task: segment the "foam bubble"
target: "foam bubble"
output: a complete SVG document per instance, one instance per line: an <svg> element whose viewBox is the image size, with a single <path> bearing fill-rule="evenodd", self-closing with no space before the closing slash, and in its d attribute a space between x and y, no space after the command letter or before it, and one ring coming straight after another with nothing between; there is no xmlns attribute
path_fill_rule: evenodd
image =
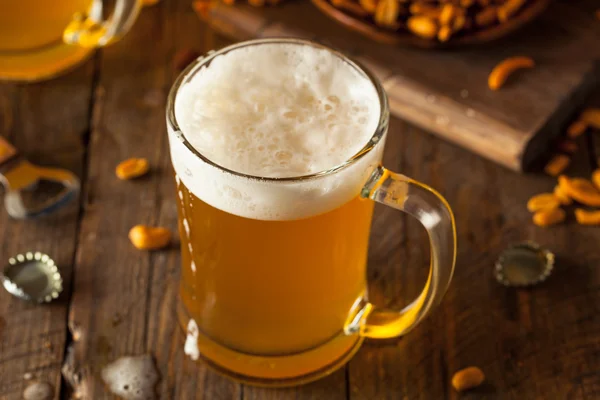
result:
<svg viewBox="0 0 600 400"><path fill-rule="evenodd" d="M175 115L185 137L198 152L216 164L231 170L253 176L276 178L304 176L331 169L350 159L367 144L377 128L380 114L379 98L374 85L364 74L330 51L304 44L269 43L239 48L214 58L211 63L190 74L191 79L179 89L175 103ZM330 209L357 195L364 180L364 171L379 161L380 152L374 152L353 176L337 174L319 182L298 186L280 184L276 194L270 186L227 174L199 160L170 132L172 158L177 174L195 195L211 205L235 214L258 219L290 219L310 216ZM312 196L321 204L312 210ZM298 209L298 200L289 201L291 196L298 196L302 207Z"/></svg>
<svg viewBox="0 0 600 400"><path fill-rule="evenodd" d="M139 356L130 356L122 357L104 367L101 373L102 378L112 393L126 400L146 400L155 398L155 386L158 381L159 376L151 356L147 354Z"/></svg>
<svg viewBox="0 0 600 400"><path fill-rule="evenodd" d="M187 333L186 340L184 346L184 353L190 357L194 361L198 360L200 354L197 342L198 341L199 329L197 324L194 319L190 319L187 328Z"/></svg>

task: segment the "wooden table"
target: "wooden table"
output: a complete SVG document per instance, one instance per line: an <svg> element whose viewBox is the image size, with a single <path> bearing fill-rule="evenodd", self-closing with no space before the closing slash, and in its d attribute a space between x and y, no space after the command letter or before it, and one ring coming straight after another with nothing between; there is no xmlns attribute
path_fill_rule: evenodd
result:
<svg viewBox="0 0 600 400"><path fill-rule="evenodd" d="M170 0L144 10L133 29L122 41L96 54L90 61L56 80L32 85L0 84L0 132L38 163L71 168L83 178L83 193L78 202L50 218L16 222L0 211L0 257L4 260L19 252L35 249L54 256L67 283L61 299L45 306L28 304L0 290L0 399L19 399L29 382L24 375L53 384L56 398L67 398L73 387L60 379L64 363L81 376L74 389L87 399L111 398L98 376L103 365L123 355L152 354L162 377L157 389L160 399L440 399L444 398L531 399L600 399L600 228L577 226L572 220L547 230L533 226L524 204L530 195L552 189L554 180L540 175L519 176L397 120L392 120L385 158L387 166L438 188L453 206L458 222L459 252L455 278L444 300L434 314L404 338L384 343L369 340L346 367L317 382L293 389L267 390L234 383L191 361L183 354L183 337L175 317L179 264L178 248L150 253L136 251L126 238L130 226L141 223L176 228L175 192L165 133L165 99L176 74L173 55L182 48L212 49L228 43L205 28L193 13L188 0ZM378 207L374 220L369 271L371 297L377 305L400 306L414 298L424 281L429 254L422 228L392 210ZM493 265L500 251L510 244L529 239L547 246L559 255L555 273L543 284L525 291L506 288L493 281ZM460 397L449 384L454 371L470 365L478 365L486 374L485 385ZM113 173L116 163L132 156L148 157L154 172L140 181L120 182ZM580 152L573 170L588 175L593 151Z"/></svg>

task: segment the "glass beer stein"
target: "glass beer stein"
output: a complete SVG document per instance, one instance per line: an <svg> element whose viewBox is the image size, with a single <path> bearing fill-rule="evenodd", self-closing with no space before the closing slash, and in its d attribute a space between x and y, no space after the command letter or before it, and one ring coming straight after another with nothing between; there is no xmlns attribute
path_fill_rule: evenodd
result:
<svg viewBox="0 0 600 400"><path fill-rule="evenodd" d="M0 5L0 80L34 81L50 78L82 61L97 47L107 45L122 36L132 25L142 4L141 0L115 0L112 16L107 20L102 20L103 0L1 0Z"/></svg>
<svg viewBox="0 0 600 400"><path fill-rule="evenodd" d="M192 359L201 359L226 376L253 384L272 386L294 385L314 380L334 371L351 358L365 338L391 338L406 334L440 302L452 278L456 254L456 238L453 214L447 202L436 191L405 176L386 169L381 163L390 114L384 90L373 74L340 53L313 42L295 39L262 39L234 45L194 61L173 84L167 106L167 122L171 156L176 176L182 263L178 317L186 334L185 351ZM418 219L428 231L431 249L430 273L422 293L402 310L381 309L368 301L366 276L368 243L373 209L375 201L403 211ZM302 168L324 161L317 154L345 157L306 174ZM354 140L357 150L347 155L334 154ZM295 131L288 138L281 130ZM338 120L344 114L349 120Z"/></svg>

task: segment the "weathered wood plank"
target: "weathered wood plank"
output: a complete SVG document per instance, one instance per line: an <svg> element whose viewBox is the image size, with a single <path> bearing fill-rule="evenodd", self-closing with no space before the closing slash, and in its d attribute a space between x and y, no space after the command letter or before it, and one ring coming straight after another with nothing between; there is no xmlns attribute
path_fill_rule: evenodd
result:
<svg viewBox="0 0 600 400"><path fill-rule="evenodd" d="M90 163L79 245L77 252L74 292L69 317L70 326L79 334L74 346L74 357L68 362L85 377L76 389L86 398L111 398L100 378L100 371L105 364L121 356L148 353L153 355L162 378L157 390L162 399L231 399L239 396L240 386L215 374L202 365L196 367L183 353L183 336L175 317L175 303L178 290L179 250L176 245L165 251L150 253L134 250L127 238L128 230L135 224L163 225L176 231L175 191L165 131L165 105L167 93L175 74L172 59L178 48L192 45L200 49L206 49L206 32L195 18L189 2L183 0L175 2L162 2L143 11L131 32L119 43L103 51L90 146ZM114 174L114 167L119 161L134 156L149 158L153 171L148 177L132 182L119 182Z"/></svg>
<svg viewBox="0 0 600 400"><path fill-rule="evenodd" d="M24 374L30 373L33 379L53 384L55 400L59 396L61 381L60 371L67 334L66 320L75 244L78 226L79 202L75 201L56 213L45 218L26 221L16 221L9 218L0 199L0 253L2 268L9 257L21 252L36 250L45 252L55 259L65 282L65 291L58 300L48 305L34 305L15 298L2 289L0 293L0 399L21 399L23 391L29 382L24 379ZM0 84L0 135L6 137L34 163L68 168L80 176L84 165L85 151L84 139L89 127L89 111L94 64L92 59L68 74L48 82L26 85Z"/></svg>
<svg viewBox="0 0 600 400"><path fill-rule="evenodd" d="M190 47L205 50L225 44L199 24L186 0L178 0L146 9L131 33L122 42L102 52L100 79L96 94L84 206L75 265L74 292L68 321L77 337L71 362L85 377L79 389L87 399L110 398L99 378L100 367L121 355L151 353L163 378L157 389L160 399L344 399L458 398L448 382L453 371L468 365L480 365L489 379L485 386L460 398L594 398L599 396L600 300L600 255L597 249L600 233L595 227L577 227L572 220L564 225L548 229L533 227L524 205L530 195L553 188L554 180L541 176L518 176L394 120L390 132L385 160L387 166L434 186L448 197L458 219L459 257L455 279L445 299L433 315L403 339L380 343L369 340L349 365L321 381L293 389L260 389L236 384L187 359L182 352L183 338L174 314L180 258L176 246L164 252L140 253L132 248L126 238L128 229L137 222L176 227L174 191L164 128L164 101L174 74L172 59L176 49ZM82 136L87 129L93 67L91 62L66 77L33 86L0 86L0 131L37 161L82 171L84 156ZM65 335L67 296L48 306L32 306L0 293L0 399L21 399L25 372L53 384L58 394ZM413 299L424 280L429 255L422 228L393 210L378 207L372 234L369 274L372 300L379 305L400 306ZM13 222L0 210L2 257L34 248L53 254L68 282L71 273L79 207L75 204L54 218L29 222ZM530 290L504 289L492 279L492 266L499 252L508 244L531 238L553 249L559 256L556 272L546 283ZM149 157L154 173L138 182L119 182L114 176L114 164L133 155ZM569 172L585 174L590 171L589 158L582 154Z"/></svg>

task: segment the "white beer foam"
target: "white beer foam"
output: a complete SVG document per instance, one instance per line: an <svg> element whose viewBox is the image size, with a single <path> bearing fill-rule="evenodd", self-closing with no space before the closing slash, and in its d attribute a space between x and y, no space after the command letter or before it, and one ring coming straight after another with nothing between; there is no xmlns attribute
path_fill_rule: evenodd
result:
<svg viewBox="0 0 600 400"><path fill-rule="evenodd" d="M194 319L190 319L187 328L187 334L185 343L184 348L184 353L190 357L194 361L198 360L200 353L198 346L199 329L197 324ZM194 265L193 260L191 265Z"/></svg>
<svg viewBox="0 0 600 400"><path fill-rule="evenodd" d="M183 135L198 152L216 164L228 169L250 175L275 178L294 177L325 171L342 164L356 154L369 142L377 127L380 114L380 105L376 89L367 77L330 51L303 44L281 44L269 43L236 49L215 58L209 66L192 73L192 79L180 88L175 101L175 114ZM284 220L302 218L328 211L357 196L366 179L381 157L382 146L343 171L321 178L295 182L273 182L244 178L222 171L201 160L185 147L175 133L170 131L172 159L177 174L192 193L209 204L230 213L250 218L270 220Z"/></svg>
<svg viewBox="0 0 600 400"><path fill-rule="evenodd" d="M155 386L159 379L152 356L147 355L121 357L107 365L102 369L101 374L103 380L111 392L123 399L130 400L146 400L155 398Z"/></svg>

